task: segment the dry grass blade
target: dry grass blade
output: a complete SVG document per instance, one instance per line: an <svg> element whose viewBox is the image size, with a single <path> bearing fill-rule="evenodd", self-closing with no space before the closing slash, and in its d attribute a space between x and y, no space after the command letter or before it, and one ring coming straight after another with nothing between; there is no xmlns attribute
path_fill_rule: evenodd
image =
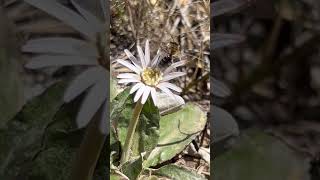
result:
<svg viewBox="0 0 320 180"><path fill-rule="evenodd" d="M211 6L212 11L211 16L212 17L218 16L229 12L235 11L239 9L247 4L246 0L220 0L220 1L212 3Z"/></svg>
<svg viewBox="0 0 320 180"><path fill-rule="evenodd" d="M211 38L211 44L210 48L214 49L221 48L226 46L230 46L231 45L240 43L244 41L245 39L245 37L241 35L237 34L229 34L217 33L213 33Z"/></svg>

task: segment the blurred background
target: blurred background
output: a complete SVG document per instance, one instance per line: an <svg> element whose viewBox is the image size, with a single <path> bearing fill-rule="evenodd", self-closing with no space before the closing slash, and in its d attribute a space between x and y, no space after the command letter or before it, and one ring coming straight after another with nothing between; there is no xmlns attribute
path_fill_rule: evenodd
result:
<svg viewBox="0 0 320 180"><path fill-rule="evenodd" d="M211 20L212 40L211 51L213 77L225 84L216 86L218 90L228 87L231 91L227 97L222 98L217 96L213 97L213 104L221 107L232 115L234 122L223 121L231 117L219 116L221 120L212 129L222 133L215 136L231 135L235 138L230 138L222 143L213 143L213 149L218 151L214 156L212 172L217 179L306 179L319 179L320 169L319 157L320 149L320 70L319 51L320 43L319 39L320 1L312 0L220 0L211 2L212 13Z"/></svg>

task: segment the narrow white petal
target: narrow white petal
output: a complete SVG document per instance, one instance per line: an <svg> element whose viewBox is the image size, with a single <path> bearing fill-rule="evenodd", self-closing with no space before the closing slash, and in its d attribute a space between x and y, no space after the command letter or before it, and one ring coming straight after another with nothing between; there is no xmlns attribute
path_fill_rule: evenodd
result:
<svg viewBox="0 0 320 180"><path fill-rule="evenodd" d="M146 64L145 60L144 56L145 57L143 52L140 46L137 46L138 53L140 58L141 63L143 68L146 68Z"/></svg>
<svg viewBox="0 0 320 180"><path fill-rule="evenodd" d="M186 75L186 73L184 72L174 72L164 75L163 79L160 81L163 82L168 81L176 78L182 76Z"/></svg>
<svg viewBox="0 0 320 180"><path fill-rule="evenodd" d="M60 3L56 1L50 0L26 0L24 1L31 5L42 10L51 15L62 21L87 37L93 40L95 40L96 31L94 31L92 27L90 25L82 16L78 14L74 11L68 8Z"/></svg>
<svg viewBox="0 0 320 180"><path fill-rule="evenodd" d="M92 45L86 41L76 39L72 38L66 38L68 37L60 38L55 37L53 38L40 38L32 40L27 41L27 43L22 47L22 51L24 52L39 53L53 53L71 55L76 55L94 57L98 57L98 53L96 48Z"/></svg>
<svg viewBox="0 0 320 180"><path fill-rule="evenodd" d="M80 6L75 0L71 0L71 2L75 7L83 16L91 26L95 32L96 31L97 33L102 32L103 32L104 28L103 23L95 16L90 12Z"/></svg>
<svg viewBox="0 0 320 180"><path fill-rule="evenodd" d="M184 60L174 63L167 68L164 72L164 74L166 74L170 72L176 68L182 66L183 66L188 62L185 60Z"/></svg>
<svg viewBox="0 0 320 180"><path fill-rule="evenodd" d="M145 86L145 88L142 98L141 103L144 104L145 104L145 103L147 100L149 96L151 89L149 86Z"/></svg>
<svg viewBox="0 0 320 180"><path fill-rule="evenodd" d="M139 80L135 79L122 79L117 82L120 84L124 83L128 83L141 82Z"/></svg>
<svg viewBox="0 0 320 180"><path fill-rule="evenodd" d="M163 82L158 85L164 86L177 92L182 92L182 89L179 87L171 83L167 82Z"/></svg>
<svg viewBox="0 0 320 180"><path fill-rule="evenodd" d="M157 96L155 88L151 88L151 96L155 105L157 106Z"/></svg>
<svg viewBox="0 0 320 180"><path fill-rule="evenodd" d="M132 62L137 64L141 64L142 63L138 61L129 50L125 49L124 51L127 56Z"/></svg>
<svg viewBox="0 0 320 180"><path fill-rule="evenodd" d="M150 51L149 40L146 40L145 49L145 58L146 66L149 66L150 60Z"/></svg>
<svg viewBox="0 0 320 180"><path fill-rule="evenodd" d="M134 102L137 102L140 98L145 90L145 88L146 88L144 84L143 83L141 87L140 87L135 95L134 100Z"/></svg>
<svg viewBox="0 0 320 180"><path fill-rule="evenodd" d="M174 95L175 99L181 104L185 104L185 103L184 99L180 96L176 95Z"/></svg>
<svg viewBox="0 0 320 180"><path fill-rule="evenodd" d="M107 89L109 89L108 85L107 80L105 80L95 84L90 90L88 94L86 96L82 103L79 111L77 115L77 119L76 119L78 127L82 128L82 127L86 126L105 101L107 98L109 93Z"/></svg>
<svg viewBox="0 0 320 180"><path fill-rule="evenodd" d="M157 66L159 61L160 61L160 55L158 52L155 57L153 59L151 63L151 67L156 67Z"/></svg>
<svg viewBox="0 0 320 180"><path fill-rule="evenodd" d="M78 56L57 55L56 55L40 55L32 58L31 61L26 64L25 67L29 69L37 69L47 67L58 66L62 66L81 65L96 65L98 64L95 58L82 57Z"/></svg>
<svg viewBox="0 0 320 180"><path fill-rule="evenodd" d="M70 84L66 90L64 94L64 100L65 102L69 102L78 96L85 91L91 86L96 83L101 76L105 76L106 72L103 68L99 67L93 67L86 70L76 77ZM108 80L107 78L104 79Z"/></svg>
<svg viewBox="0 0 320 180"><path fill-rule="evenodd" d="M138 74L140 74L141 71L135 66L131 64L130 63L120 59L118 59L117 62L128 68Z"/></svg>
<svg viewBox="0 0 320 180"><path fill-rule="evenodd" d="M117 78L122 79L135 79L140 80L140 76L136 74L132 73L122 73L118 75Z"/></svg>
<svg viewBox="0 0 320 180"><path fill-rule="evenodd" d="M141 71L142 71L141 62L140 62L133 56L131 52L126 49L124 50L127 56L136 67Z"/></svg>
<svg viewBox="0 0 320 180"><path fill-rule="evenodd" d="M135 92L145 84L142 83L138 83L134 85L131 89L129 93L131 94Z"/></svg>
<svg viewBox="0 0 320 180"><path fill-rule="evenodd" d="M168 95L169 96L173 98L175 98L173 93L166 87L160 84L158 84L157 87L158 88Z"/></svg>

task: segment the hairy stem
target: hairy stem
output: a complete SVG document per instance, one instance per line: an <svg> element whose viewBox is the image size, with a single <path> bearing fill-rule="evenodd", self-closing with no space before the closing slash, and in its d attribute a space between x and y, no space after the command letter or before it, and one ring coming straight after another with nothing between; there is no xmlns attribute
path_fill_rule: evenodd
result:
<svg viewBox="0 0 320 180"><path fill-rule="evenodd" d="M143 107L143 103L142 105L140 101L138 101L135 106L132 117L131 122L130 120L127 134L126 139L124 146L123 152L121 157L120 164L122 164L128 161L130 153L130 149L132 145L133 136L137 125L139 120L140 114Z"/></svg>
<svg viewBox="0 0 320 180"><path fill-rule="evenodd" d="M99 131L100 119L97 114L91 121L87 128L86 133L81 144L75 160L74 161L73 168L71 174L71 180L92 180L97 161L98 161L101 152L106 138L106 135L103 134Z"/></svg>

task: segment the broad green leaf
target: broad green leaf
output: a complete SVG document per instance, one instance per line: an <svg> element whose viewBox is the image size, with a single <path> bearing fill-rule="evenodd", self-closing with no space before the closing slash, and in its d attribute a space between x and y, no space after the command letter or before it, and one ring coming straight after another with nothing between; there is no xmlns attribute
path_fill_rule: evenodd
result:
<svg viewBox="0 0 320 180"><path fill-rule="evenodd" d="M64 91L67 83L60 83L51 87L42 95L36 98L26 105L20 113L12 120L7 124L7 128L0 131L1 163L1 168L0 179L10 179L20 177L25 177L25 179L40 180L65 180L69 179L72 163L82 140L84 134L84 130L80 130L76 128L75 117L78 107L79 101L75 101L69 104L62 106ZM94 179L100 179L106 176L106 172L108 168L107 150L106 145L102 152L95 171Z"/></svg>
<svg viewBox="0 0 320 180"><path fill-rule="evenodd" d="M17 175L16 173L22 171L22 167L21 163L30 161L41 151L42 141L43 135L46 129L53 119L55 114L59 109L63 102L62 98L65 87L65 83L60 83L55 85L48 89L45 93L38 97L33 100L24 106L21 112L16 115L13 119L8 122L4 128L0 130L0 145L1 149L0 158L0 175Z"/></svg>
<svg viewBox="0 0 320 180"><path fill-rule="evenodd" d="M174 165L166 165L155 171L155 174L158 175L167 177L174 180L182 180L180 179L187 180L203 180L207 179L193 171L186 169L185 168Z"/></svg>
<svg viewBox="0 0 320 180"><path fill-rule="evenodd" d="M115 173L111 173L110 176L110 180L125 180L127 179L122 176L122 175Z"/></svg>
<svg viewBox="0 0 320 180"><path fill-rule="evenodd" d="M309 164L302 156L278 139L268 135L256 129L252 129L246 131L240 138L235 146L227 152L213 160L213 164L217 164L214 169L213 179L226 180L277 180L306 180L310 179L308 174Z"/></svg>
<svg viewBox="0 0 320 180"><path fill-rule="evenodd" d="M231 114L224 110L216 106L212 106L214 107L211 110L211 114L210 121L214 128L215 129L213 133L213 143L215 143L226 139L233 136L238 136L239 134L239 130L237 122L235 120Z"/></svg>
<svg viewBox="0 0 320 180"><path fill-rule="evenodd" d="M139 156L141 153L151 151L157 144L159 136L159 123L160 119L159 110L153 105L151 98L144 104L136 130L134 136L134 140L133 144L132 149L133 156ZM117 130L117 137L123 147L126 137L127 131L131 118L135 104L133 101L132 95L129 95L129 89L126 89L117 96L114 100L111 105L111 120L112 125L111 129Z"/></svg>
<svg viewBox="0 0 320 180"><path fill-rule="evenodd" d="M237 123L231 114L224 110L214 105L212 109L211 107L211 113L210 120L212 127L214 127L213 135L213 139L211 141L213 149L213 155L210 157L216 157L222 154L223 153L232 146L233 141L235 137L239 136L239 128Z"/></svg>
<svg viewBox="0 0 320 180"><path fill-rule="evenodd" d="M15 35L9 25L8 21L2 13L1 8L0 10L0 70L0 82L1 86L0 91L0 128L9 120L13 118L17 112L21 109L24 102L23 91L23 84L19 68L18 59L19 59L18 55Z"/></svg>
<svg viewBox="0 0 320 180"><path fill-rule="evenodd" d="M207 121L206 114L197 106L191 103L187 103L182 109L174 113L166 115L161 117L160 124L160 135L159 142L156 148L152 151L147 159L144 163L144 167L154 166L158 164L168 160L172 158L179 153L184 150L187 145L193 140L204 127Z"/></svg>
<svg viewBox="0 0 320 180"><path fill-rule="evenodd" d="M80 130L76 128L75 117L77 110L77 106L79 102L75 102L75 104L68 104L63 107L55 116L54 120L48 128L44 135L43 144L41 148L41 152L28 164L33 167L28 174L29 179L34 179L35 176L40 180L66 180L70 179L70 175L74 161L81 143L82 143L85 132L85 129ZM98 160L93 179L100 179L106 176L109 164L107 156L107 146L103 146L105 147L100 154L99 160Z"/></svg>
<svg viewBox="0 0 320 180"><path fill-rule="evenodd" d="M132 160L126 163L122 166L122 172L131 180L136 180L139 176L142 171L142 157L139 157L139 158Z"/></svg>
<svg viewBox="0 0 320 180"><path fill-rule="evenodd" d="M161 115L164 115L172 113L178 111L185 103L182 97L178 96L179 95L174 95L175 98L171 97L164 93L157 93L157 106L159 109Z"/></svg>

